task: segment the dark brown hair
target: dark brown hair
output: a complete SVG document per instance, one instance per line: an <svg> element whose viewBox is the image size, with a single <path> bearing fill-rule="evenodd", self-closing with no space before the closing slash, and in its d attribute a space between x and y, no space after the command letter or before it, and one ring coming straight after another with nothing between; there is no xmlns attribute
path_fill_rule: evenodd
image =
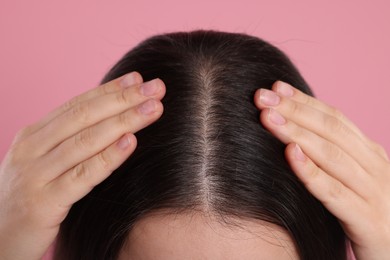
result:
<svg viewBox="0 0 390 260"><path fill-rule="evenodd" d="M133 225L146 214L161 209L174 211L189 210L206 210L223 217L244 217L264 220L282 226L294 240L301 259L312 260L346 259L345 235L336 218L327 211L322 204L309 193L293 173L284 157L285 145L266 130L259 121L259 111L253 103L254 92L259 88L270 88L276 80L286 81L309 95L314 94L287 56L275 47L261 39L244 34L200 30L189 32L181 32L158 35L145 40L122 57L105 76L102 83L106 82L132 71L139 71L146 82L157 77L164 81L167 91L163 100L164 112L161 118L148 127L136 133L138 145L134 153L108 178L72 207L66 219L61 225L54 259L91 260L116 259Z"/></svg>

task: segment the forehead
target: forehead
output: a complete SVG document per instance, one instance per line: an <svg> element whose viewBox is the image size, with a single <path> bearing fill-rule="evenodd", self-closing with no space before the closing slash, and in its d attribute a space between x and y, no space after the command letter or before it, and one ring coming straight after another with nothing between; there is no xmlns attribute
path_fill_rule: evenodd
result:
<svg viewBox="0 0 390 260"><path fill-rule="evenodd" d="M119 260L149 260L156 259L163 260L196 259L209 260L270 259L288 260L295 259L299 259L292 240L286 231L275 225L264 221L235 219L234 224L230 224L223 223L214 217L196 212L191 213L179 214L155 214L147 216L136 223L127 240L123 248Z"/></svg>

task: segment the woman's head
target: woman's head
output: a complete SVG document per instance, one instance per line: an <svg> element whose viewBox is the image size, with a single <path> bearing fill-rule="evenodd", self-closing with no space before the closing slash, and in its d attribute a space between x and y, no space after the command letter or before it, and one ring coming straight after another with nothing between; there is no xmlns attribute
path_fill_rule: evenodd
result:
<svg viewBox="0 0 390 260"><path fill-rule="evenodd" d="M284 157L284 145L263 128L259 121L259 112L253 102L253 95L258 88L269 88L277 80L284 81L311 95L310 89L295 67L281 51L262 40L248 35L208 31L192 31L154 36L141 43L125 55L107 74L102 82L106 82L132 71L140 72L145 81L158 77L166 84L166 94L162 101L164 108L163 116L150 126L136 133L138 146L132 156L108 178L83 199L74 205L62 225L57 244L56 259L125 259L126 255L131 259L167 259L157 253L169 253L169 259L221 259L237 256L258 259L267 254L259 255L264 249L271 253L272 248L261 247L261 241L267 240L269 245L276 244L287 258L296 254L302 259L343 259L345 252L344 234L336 219L308 192L295 176ZM142 246L149 252L156 252L148 255L141 250ZM250 233L254 239L248 240Z"/></svg>

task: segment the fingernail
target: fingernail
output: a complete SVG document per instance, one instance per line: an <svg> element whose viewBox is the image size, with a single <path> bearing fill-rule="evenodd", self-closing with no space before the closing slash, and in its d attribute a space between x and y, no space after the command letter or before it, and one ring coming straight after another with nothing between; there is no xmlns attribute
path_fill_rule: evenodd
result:
<svg viewBox="0 0 390 260"><path fill-rule="evenodd" d="M306 157L302 151L299 145L297 144L295 144L295 146L294 150L296 159L303 162L304 160L305 162Z"/></svg>
<svg viewBox="0 0 390 260"><path fill-rule="evenodd" d="M271 108L270 108L268 112L268 119L273 123L277 125L282 125L286 123L286 121L284 117L279 113L275 110Z"/></svg>
<svg viewBox="0 0 390 260"><path fill-rule="evenodd" d="M143 103L139 106L139 111L143 114L150 114L154 112L156 108L156 101L155 101L151 99Z"/></svg>
<svg viewBox="0 0 390 260"><path fill-rule="evenodd" d="M139 82L138 77L137 77L135 72L131 72L131 73L125 75L120 82L121 87L122 87L126 88L131 86Z"/></svg>
<svg viewBox="0 0 390 260"><path fill-rule="evenodd" d="M277 95L272 91L265 89L261 89L260 92L260 102L264 104L265 105L270 106L274 106L279 104L280 102L280 97Z"/></svg>
<svg viewBox="0 0 390 260"><path fill-rule="evenodd" d="M276 91L280 94L284 96L289 97L293 96L294 92L291 86L288 84L282 81L278 81L278 84L276 88Z"/></svg>
<svg viewBox="0 0 390 260"><path fill-rule="evenodd" d="M149 81L141 85L140 90L141 94L145 96L151 96L159 92L160 88L159 80L158 79L154 79L154 80Z"/></svg>
<svg viewBox="0 0 390 260"><path fill-rule="evenodd" d="M126 135L124 136L118 141L117 145L120 149L125 150L129 147L131 142L130 143L130 138Z"/></svg>

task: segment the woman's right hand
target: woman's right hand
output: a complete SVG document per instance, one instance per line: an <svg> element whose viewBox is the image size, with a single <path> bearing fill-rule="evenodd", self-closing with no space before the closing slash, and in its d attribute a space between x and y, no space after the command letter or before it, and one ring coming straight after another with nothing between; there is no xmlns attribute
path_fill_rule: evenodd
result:
<svg viewBox="0 0 390 260"><path fill-rule="evenodd" d="M163 107L160 101L165 95L165 85L159 78L144 84L140 73L133 72L100 86L74 98L50 113L40 121L19 131L14 140L0 167L0 260L11 260L40 259L55 239L61 223L65 218L73 204L90 192L92 188L104 180L132 154L136 146L136 139L133 134L157 120L163 114ZM152 94L152 88L157 91Z"/></svg>

